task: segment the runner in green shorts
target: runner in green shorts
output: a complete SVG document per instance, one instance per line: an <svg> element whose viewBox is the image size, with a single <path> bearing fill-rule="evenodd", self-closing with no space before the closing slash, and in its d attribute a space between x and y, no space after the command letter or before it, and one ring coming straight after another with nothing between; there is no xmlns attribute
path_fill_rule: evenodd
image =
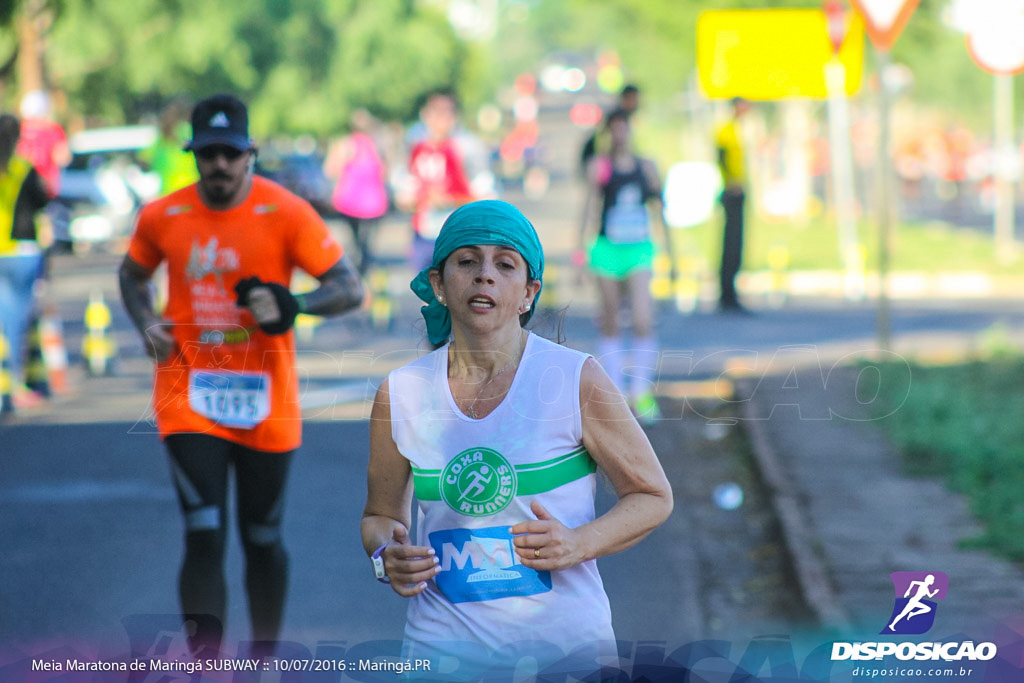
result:
<svg viewBox="0 0 1024 683"><path fill-rule="evenodd" d="M632 147L630 125L626 116L616 112L609 116L607 128L611 138L611 148L608 154L595 156L590 163L580 238L584 244L593 224L598 226L597 234L590 247L588 264L597 279L601 305L598 355L606 370L618 387L628 398L637 417L645 421L656 419L659 414L653 391L658 362L659 348L653 329L653 303L650 291L650 281L656 248L651 236L651 222L657 222L661 226L667 249L672 248L668 233L662 218L661 191L660 180L653 162L635 155ZM626 297L631 316L632 340L627 350L620 330L618 313L622 295ZM630 368L628 385L623 370L624 366Z"/></svg>

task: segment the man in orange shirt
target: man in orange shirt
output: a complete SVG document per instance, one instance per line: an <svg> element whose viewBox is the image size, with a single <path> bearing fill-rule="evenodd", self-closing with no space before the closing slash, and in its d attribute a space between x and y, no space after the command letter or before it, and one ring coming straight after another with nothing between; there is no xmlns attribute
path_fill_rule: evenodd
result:
<svg viewBox="0 0 1024 683"><path fill-rule="evenodd" d="M239 525L246 559L246 582L254 641L265 643L261 654L270 655L281 625L287 580L287 557L281 538L282 501L290 461L302 438L292 322L298 313L333 315L358 307L363 295L359 277L314 209L298 197L252 172L256 151L249 137L246 105L231 95L216 95L197 104L192 113L192 139L185 148L195 152L199 181L142 207L119 276L123 302L155 362L154 408L158 430L169 452L174 479L185 522L185 555L178 582L183 618L194 623L190 643L194 653L218 651L227 604L223 572L228 472L234 468ZM166 262L169 282L168 302L162 316L154 311L149 286L154 270ZM296 266L318 278L320 287L306 294L293 296L287 288Z"/></svg>

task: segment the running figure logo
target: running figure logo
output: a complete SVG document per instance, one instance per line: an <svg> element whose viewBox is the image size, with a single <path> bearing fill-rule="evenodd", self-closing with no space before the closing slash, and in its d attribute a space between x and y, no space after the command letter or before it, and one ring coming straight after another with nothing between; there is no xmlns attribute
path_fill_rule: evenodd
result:
<svg viewBox="0 0 1024 683"><path fill-rule="evenodd" d="M888 624L881 634L901 634L905 635L922 634L928 631L933 625L937 606L936 600L943 600L947 594L949 579L944 572L895 572L890 575L895 591L894 607Z"/></svg>
<svg viewBox="0 0 1024 683"><path fill-rule="evenodd" d="M240 267L240 255L233 247L220 248L218 239L213 236L206 245L201 245L197 240L193 242L188 263L186 267L186 276L189 282L199 281L212 273L215 277L217 286L221 293L225 292L223 274L227 272L237 271Z"/></svg>
<svg viewBox="0 0 1024 683"><path fill-rule="evenodd" d="M499 452L487 448L470 448L456 455L446 466L442 472L440 486L442 499L452 509L464 515L480 517L495 514L508 506L515 494L517 487L517 478L514 468Z"/></svg>

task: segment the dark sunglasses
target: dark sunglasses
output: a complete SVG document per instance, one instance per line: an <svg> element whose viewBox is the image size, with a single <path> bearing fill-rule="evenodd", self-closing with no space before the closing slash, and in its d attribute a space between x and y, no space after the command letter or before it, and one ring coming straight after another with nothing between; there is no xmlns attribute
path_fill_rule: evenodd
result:
<svg viewBox="0 0 1024 683"><path fill-rule="evenodd" d="M196 157L204 161L214 161L217 157L222 156L228 161L234 161L240 158L244 154L249 150L242 150L226 145L210 145L195 150Z"/></svg>

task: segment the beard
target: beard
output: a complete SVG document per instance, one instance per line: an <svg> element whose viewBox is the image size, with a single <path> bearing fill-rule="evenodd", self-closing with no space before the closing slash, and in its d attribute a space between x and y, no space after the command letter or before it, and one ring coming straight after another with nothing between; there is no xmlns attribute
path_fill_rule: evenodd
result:
<svg viewBox="0 0 1024 683"><path fill-rule="evenodd" d="M225 173L215 173L201 179L200 184L204 197L211 205L217 206L231 204L244 185L244 178L235 178Z"/></svg>

